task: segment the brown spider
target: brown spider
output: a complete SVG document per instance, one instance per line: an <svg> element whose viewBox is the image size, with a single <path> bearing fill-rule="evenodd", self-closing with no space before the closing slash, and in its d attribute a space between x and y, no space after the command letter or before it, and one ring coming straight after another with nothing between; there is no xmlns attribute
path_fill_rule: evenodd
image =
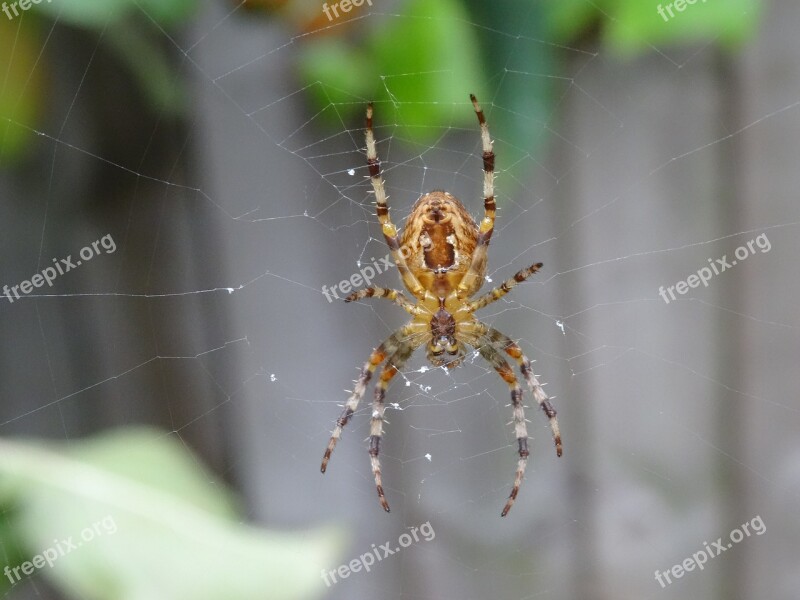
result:
<svg viewBox="0 0 800 600"><path fill-rule="evenodd" d="M495 220L494 175L495 154L484 114L474 95L469 95L479 122L483 149L484 193L484 216L479 227L458 199L445 191L431 191L417 200L400 236L390 218L373 130L373 105L368 103L366 115L366 143L368 168L375 196L378 220L404 285L417 300L414 304L399 290L371 287L349 294L345 302L371 297L388 298L412 315L412 321L391 334L369 357L336 425L320 466L323 473L343 429L356 409L376 368L388 358L376 386L372 412L369 455L380 502L386 512L390 511L382 485L379 455L383 429L385 392L390 382L419 346L426 344L427 358L434 366L455 367L463 360L466 345L473 346L509 386L519 458L514 484L501 515L506 516L516 499L525 470L528 455L526 422L522 400L523 392L502 351L515 360L533 395L549 420L558 456L562 454L561 439L555 411L520 347L509 337L475 319L473 313L504 296L514 287L539 270L543 263L538 263L520 271L501 285L474 300L469 299L482 288L487 266L488 248Z"/></svg>

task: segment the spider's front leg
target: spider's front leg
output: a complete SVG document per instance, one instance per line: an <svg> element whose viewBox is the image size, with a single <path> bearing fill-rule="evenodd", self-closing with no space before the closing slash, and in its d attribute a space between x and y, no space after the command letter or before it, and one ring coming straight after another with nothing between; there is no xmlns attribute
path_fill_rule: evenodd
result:
<svg viewBox="0 0 800 600"><path fill-rule="evenodd" d="M365 132L368 170L375 197L377 217L381 225L385 240L390 249L396 267L401 276L404 285L418 299L431 299L430 294L410 270L401 251L397 229L391 220L384 183L381 174L381 168L376 145L373 128L373 104L369 103L367 107Z"/></svg>
<svg viewBox="0 0 800 600"><path fill-rule="evenodd" d="M493 233L496 213L496 203L494 185L495 156L488 126L483 111L474 95L469 95L479 122L481 134L484 181L483 189L484 195L484 216L480 224L476 244L468 270L460 282L456 290L456 294L459 298L466 299L476 293L482 285L488 257L488 246Z"/></svg>
<svg viewBox="0 0 800 600"><path fill-rule="evenodd" d="M474 312L486 306L503 297L507 294L517 285L523 282L529 277L537 272L544 264L538 263L516 273L513 277L505 281L499 286L491 290L476 300L469 303L469 311Z"/></svg>
<svg viewBox="0 0 800 600"><path fill-rule="evenodd" d="M480 125L482 146L482 153L484 177L484 217L481 223L480 230L481 234L493 230L496 211L496 205L494 187L495 154L493 150L493 143L490 136L488 126L483 111L478 102L475 96L471 94L470 97Z"/></svg>

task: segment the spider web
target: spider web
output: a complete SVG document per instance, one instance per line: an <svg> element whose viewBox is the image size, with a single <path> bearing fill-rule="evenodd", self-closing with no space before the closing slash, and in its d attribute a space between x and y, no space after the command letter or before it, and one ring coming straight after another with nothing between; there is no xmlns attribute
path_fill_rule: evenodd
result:
<svg viewBox="0 0 800 600"><path fill-rule="evenodd" d="M85 429L77 423L100 398L113 398L117 423L132 425L152 420L129 406L135 379L154 369L186 373L211 399L188 409L163 388L173 435L185 442L197 426L221 430L231 476L245 490L252 518L280 527L340 522L353 536L342 564L428 520L437 535L329 588L330 598L564 598L592 589L598 596L650 598L664 592L652 578L759 513L768 535L747 539L708 567L671 585L666 593L712 598L748 556L759 556L739 583L788 599L799 584L783 549L797 547L800 488L797 391L792 371L797 353L796 278L789 262L796 253L800 215L793 202L791 143L781 135L800 120L798 78L788 66L772 86L764 67L778 42L761 42L743 66L748 103L729 114L714 43L679 52L653 47L650 57L623 65L603 47L561 47L563 62L547 73L518 70L509 51L504 67L489 70L489 96L480 98L490 124L501 114L532 118L497 99L511 78L554 83L554 109L539 125L544 152L525 151L492 128L497 161L498 214L485 290L534 262L544 262L543 272L479 314L483 321L518 340L558 408L566 456L556 459L546 422L533 406L528 409L531 456L519 498L507 520L498 517L513 480L516 455L507 387L474 352L454 371L432 368L419 349L390 387L381 464L391 515L379 511L367 455L371 389L348 426L323 479L316 471L332 426L367 353L407 319L405 312L381 300L329 304L322 292L387 256L366 176L362 124L340 116L333 130L326 122L349 107L336 101L312 115L292 69L298 48L315 35L290 35L276 24L250 23L236 6L206 5L184 38L166 32L142 9L156 36L175 51L195 94L185 147L201 148L195 172L162 174L118 162L77 134L81 113L70 110L53 126L30 129L52 159L35 238L13 254L22 271L3 277L9 285L43 269L52 256L65 256L111 230L122 252L106 265L83 265L71 285L2 308L3 319L50 387L15 378L5 395L16 398L0 419L0 435L49 429L71 441ZM401 138L400 102L377 104L375 126L393 221L400 226L418 196L433 189L447 189L480 215L482 179L479 128L459 124L471 109L465 89L463 102L451 103L453 120L430 125L430 144ZM88 331L117 321L131 301L168 319L207 302L227 317L167 336L149 321L142 348L87 367L66 384L54 342L70 309L96 316ZM59 161L138 181L130 210L106 220L108 227L60 245L52 239L63 215L55 203ZM767 235L771 246L668 304L657 294L761 235ZM151 197L163 197L154 235L134 250L125 245L155 223L142 221L137 206ZM67 105L77 107L104 48L102 32ZM495 31L494 36L516 36L519 54L556 43L514 31ZM357 26L406 18L399 7L376 7ZM131 260L145 264L140 284L123 283ZM34 582L10 591L8 598L45 596ZM395 270L376 276L377 286L400 287ZM796 8L782 7L783 18L800 18ZM393 78L380 78L391 98Z"/></svg>

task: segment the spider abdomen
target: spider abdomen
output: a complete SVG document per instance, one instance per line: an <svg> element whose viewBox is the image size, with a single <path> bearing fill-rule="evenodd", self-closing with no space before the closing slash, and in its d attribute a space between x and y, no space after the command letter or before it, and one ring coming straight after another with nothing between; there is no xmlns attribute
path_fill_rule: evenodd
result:
<svg viewBox="0 0 800 600"><path fill-rule="evenodd" d="M477 224L461 202L454 196L444 191L436 190L422 196L414 205L403 229L401 243L408 266L423 286L439 297L446 297L458 284L469 269L479 232Z"/></svg>

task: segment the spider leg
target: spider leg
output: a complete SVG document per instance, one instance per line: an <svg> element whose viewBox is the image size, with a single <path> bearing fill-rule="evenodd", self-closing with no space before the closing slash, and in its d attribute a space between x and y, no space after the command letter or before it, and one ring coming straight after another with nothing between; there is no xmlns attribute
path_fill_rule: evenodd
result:
<svg viewBox="0 0 800 600"><path fill-rule="evenodd" d="M457 296L463 298L469 297L478 291L482 285L487 262L489 243L493 232L496 212L496 204L494 190L494 177L495 155L488 127L483 111L474 95L469 95L479 122L481 132L484 181L483 189L484 195L484 216L481 221L476 245L468 271L461 280L456 291Z"/></svg>
<svg viewBox="0 0 800 600"><path fill-rule="evenodd" d="M496 206L494 194L494 177L495 155L493 149L493 145L483 111L478 102L475 96L471 94L470 97L480 125L482 145L482 152L484 176L484 217L481 223L480 231L483 233L493 229L496 210Z"/></svg>
<svg viewBox="0 0 800 600"><path fill-rule="evenodd" d="M423 307L414 304L400 291L388 288L374 287L370 287L358 291L354 291L343 300L347 303L366 298L376 297L389 299L412 315L418 315L427 312Z"/></svg>
<svg viewBox="0 0 800 600"><path fill-rule="evenodd" d="M539 406L548 418L558 456L562 456L562 444L556 411L552 405L549 398L533 371L530 361L519 346L511 338L499 331L476 321L473 329L481 341L487 345L493 345L501 349L515 360L519 366L520 370L526 381L532 395L536 400Z"/></svg>
<svg viewBox="0 0 800 600"><path fill-rule="evenodd" d="M506 382L510 389L513 412L513 420L518 446L519 459L512 491L500 516L506 516L516 500L525 471L529 453L527 445L527 430L522 399L523 393L515 375L508 362L504 359L499 350L490 344L482 344L478 343L476 347L485 360L496 370L502 379Z"/></svg>
<svg viewBox="0 0 800 600"><path fill-rule="evenodd" d="M406 287L416 298L423 299L431 296L424 287L410 270L401 251L397 229L390 218L387 198L381 173L380 161L377 155L376 145L373 128L373 103L368 103L366 117L366 138L367 162L371 181L375 196L377 217L381 225L386 242L389 247L396 266Z"/></svg>
<svg viewBox="0 0 800 600"><path fill-rule="evenodd" d="M386 391L391 381L408 360L424 339L421 335L419 340L409 341L403 344L388 360L382 369L378 383L376 384L372 410L369 453L371 458L371 465L378 495L381 505L386 512L390 512L390 507L385 497L382 482L379 455L383 432L384 414L385 409L384 400Z"/></svg>
<svg viewBox="0 0 800 600"><path fill-rule="evenodd" d="M332 453L341 435L344 428L355 411L366 390L367 385L376 369L387 357L392 355L402 346L407 343L406 341L409 336L419 333L419 325L412 322L394 332L377 348L371 353L369 358L362 368L360 375L352 392L345 405L330 439L321 464L321 473L325 472Z"/></svg>
<svg viewBox="0 0 800 600"><path fill-rule="evenodd" d="M513 277L505 281L499 286L488 292L476 300L469 303L469 309L472 313L490 304L506 295L518 284L523 282L529 277L537 272L543 265L542 263L537 263L516 273Z"/></svg>

